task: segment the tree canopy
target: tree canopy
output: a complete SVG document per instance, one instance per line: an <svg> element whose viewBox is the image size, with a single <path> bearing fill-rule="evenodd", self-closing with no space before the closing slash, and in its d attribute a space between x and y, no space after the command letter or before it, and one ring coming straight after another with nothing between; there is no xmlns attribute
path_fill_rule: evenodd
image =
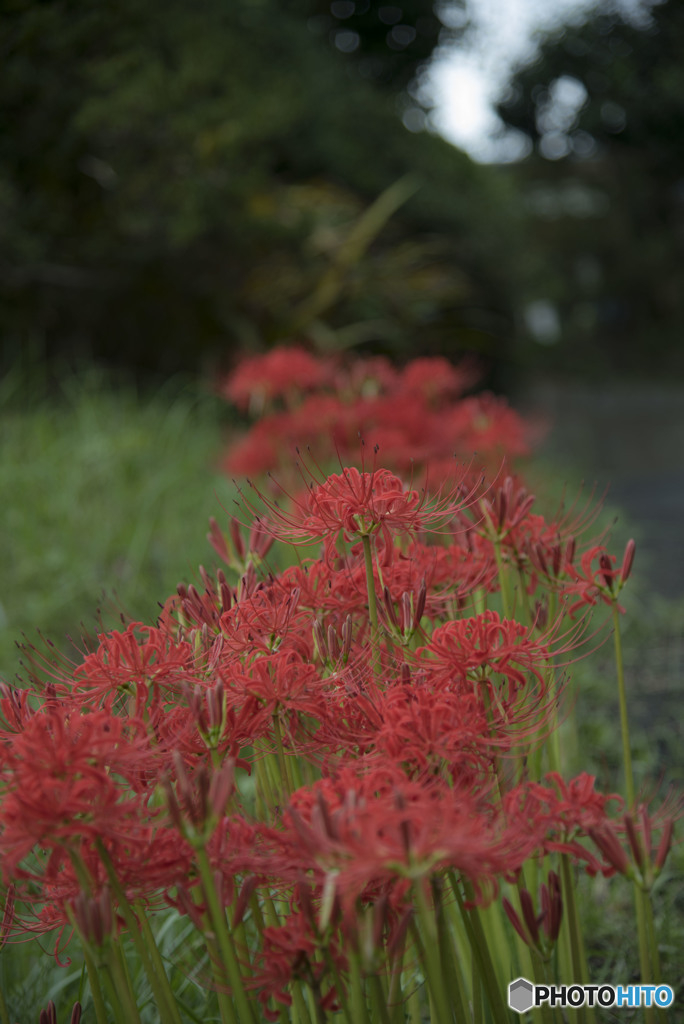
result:
<svg viewBox="0 0 684 1024"><path fill-rule="evenodd" d="M340 343L366 342L405 351L419 339L428 350L475 348L491 353L510 330L512 304L503 259L493 260L507 208L503 179L430 134L410 134L400 121L407 85L438 43L443 27L429 3L406 3L399 23L391 6L357 4L350 17L334 2L329 15L360 38L349 54L319 24L325 6L313 0L200 0L192 5L176 0L94 5L91 0L13 1L6 14L0 81L4 99L0 137L0 203L6 226L4 255L0 264L1 328L7 346L35 338L47 349L71 348L145 363L166 371L196 363L196 353L225 351L232 344L255 346L296 333L333 345L337 330L354 328ZM409 174L412 183L392 209L392 189ZM395 25L406 25L405 46L391 46ZM309 323L302 320L310 295L320 294Z"/></svg>
<svg viewBox="0 0 684 1024"><path fill-rule="evenodd" d="M619 8L604 4L582 24L566 27L542 40L536 60L518 70L497 110L507 126L527 134L535 150L516 170L529 214L534 249L546 259L528 262L527 297L549 298L560 311L564 344L556 347L558 361L603 370L641 367L645 350L652 354L652 370L684 366L680 341L684 327L684 297L680 270L684 253L684 65L681 56L684 45L684 7L672 0L643 7L637 20L630 20Z"/></svg>

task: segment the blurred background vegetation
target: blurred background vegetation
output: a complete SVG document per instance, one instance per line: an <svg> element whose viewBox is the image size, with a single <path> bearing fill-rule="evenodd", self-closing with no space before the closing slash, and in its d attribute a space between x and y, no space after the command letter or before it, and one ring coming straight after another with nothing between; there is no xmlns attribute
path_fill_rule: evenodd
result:
<svg viewBox="0 0 684 1024"><path fill-rule="evenodd" d="M295 337L321 347L363 346L404 357L416 349L452 356L474 351L500 387L533 366L596 379L606 373L663 374L682 371L684 204L684 65L684 7L675 1L644 5L637 22L604 1L580 23L542 39L534 61L516 71L498 109L504 123L527 139L527 157L511 165L480 165L430 131L429 62L467 34L468 0L404 0L398 5L370 0L153 0L102 5L88 0L12 0L4 6L1 66L0 203L4 239L0 259L0 338L6 367L23 351L35 359L83 355L162 377L177 371L210 370L240 351Z"/></svg>
<svg viewBox="0 0 684 1024"><path fill-rule="evenodd" d="M584 425L581 474L623 472L625 502L649 503L648 530L658 537L670 568L684 552L678 523L681 504L682 375L684 204L684 6L674 0L577 8L572 24L540 39L531 61L515 70L498 107L504 131L516 132L521 160L480 165L431 129L430 67L447 50L466 45L476 0L153 0L100 5L88 0L8 0L2 12L0 144L0 365L3 371L0 465L4 524L0 614L6 666L16 664L8 646L33 623L58 638L92 612L94 591L117 589L131 614L142 615L203 555L205 522L221 486L215 462L231 420L209 393L218 372L242 354L292 339L321 351L349 348L395 356L475 354L487 384L520 395L542 376L545 389L532 397L549 412ZM651 406L633 414L645 377L670 389L660 461L637 444L647 431ZM606 383L621 378L627 390L607 403ZM569 380L580 381L580 401L564 405ZM640 458L659 479L629 476ZM667 593L682 594L681 574L671 571ZM629 422L629 459L624 454L622 422Z"/></svg>

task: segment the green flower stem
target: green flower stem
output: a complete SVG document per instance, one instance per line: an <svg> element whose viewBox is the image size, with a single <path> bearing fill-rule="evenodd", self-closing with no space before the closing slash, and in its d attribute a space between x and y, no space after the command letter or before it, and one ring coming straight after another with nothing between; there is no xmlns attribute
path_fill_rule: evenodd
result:
<svg viewBox="0 0 684 1024"><path fill-rule="evenodd" d="M651 980L653 984L658 985L662 984L662 976L659 949L655 927L651 891L643 890L642 897L648 944L651 954L652 971ZM656 1018L664 1024L667 1019L667 1015L662 1007L656 1007Z"/></svg>
<svg viewBox="0 0 684 1024"><path fill-rule="evenodd" d="M568 854L561 854L561 872L564 909L565 933L569 943L572 965L572 977L568 980L587 985L589 979L581 927L577 910L570 860ZM589 1007L581 1007L577 1009L578 1024L594 1024L595 1020L594 1008Z"/></svg>
<svg viewBox="0 0 684 1024"><path fill-rule="evenodd" d="M549 986L555 983L559 974L550 972L548 961L540 961L540 984ZM564 1024L564 1016L559 1006L551 1008L547 1007L550 1011L550 1020L556 1024Z"/></svg>
<svg viewBox="0 0 684 1024"><path fill-rule="evenodd" d="M462 916L473 954L477 964L494 1021L498 1024L505 1024L511 1018L504 1003L499 980L493 963L480 916L476 907L469 911L465 907L458 883L452 870L449 874L450 883ZM466 897L472 902L474 895L470 883L464 880L464 889Z"/></svg>
<svg viewBox="0 0 684 1024"><path fill-rule="evenodd" d="M500 540L498 537L493 541L493 545L497 567L504 618L509 619L511 616L511 604L508 586L508 578L504 566L501 554Z"/></svg>
<svg viewBox="0 0 684 1024"><path fill-rule="evenodd" d="M427 980L429 994L436 1010L437 1024L448 1024L454 1019L450 1009L440 962L436 921L428 906L423 886L419 880L414 886L418 923L414 919L411 923L414 939Z"/></svg>
<svg viewBox="0 0 684 1024"><path fill-rule="evenodd" d="M421 990L418 984L414 981L414 987L407 1001L409 1012L409 1019L412 1024L423 1024L423 1013L421 1005Z"/></svg>
<svg viewBox="0 0 684 1024"><path fill-rule="evenodd" d="M277 805L278 801L275 796L273 790L270 777L270 754L266 753L261 749L256 759L257 795L261 802L265 820L268 820L273 809Z"/></svg>
<svg viewBox="0 0 684 1024"><path fill-rule="evenodd" d="M533 618L524 570L519 563L517 567L518 572L518 576L522 601L522 606L524 613L524 625L531 627L533 622Z"/></svg>
<svg viewBox="0 0 684 1024"><path fill-rule="evenodd" d="M10 1024L9 1012L8 1011L3 992L0 986L0 1020L1 1024Z"/></svg>
<svg viewBox="0 0 684 1024"><path fill-rule="evenodd" d="M387 1001L391 1016L392 1024L404 1024L405 1019L406 997L402 987L402 977L405 946L405 938L401 943L402 948L395 956L391 965L390 981Z"/></svg>
<svg viewBox="0 0 684 1024"><path fill-rule="evenodd" d="M385 995L379 975L374 973L368 977L367 981L370 991L370 998L372 1010L372 1024L391 1024ZM358 1019L354 1017L354 1024L357 1024Z"/></svg>
<svg viewBox="0 0 684 1024"><path fill-rule="evenodd" d="M138 919L127 898L110 857L102 842L98 839L97 846L99 855L105 867L109 881L128 929L129 934L137 952L151 986L160 1015L162 1024L182 1024L180 1015L173 992L160 959L159 964L160 970L155 967L155 962L150 952L156 944L152 935L149 947ZM142 913L142 920L146 916Z"/></svg>
<svg viewBox="0 0 684 1024"><path fill-rule="evenodd" d="M118 942L112 942L107 959L107 963L105 967L105 977L109 977L113 990L113 994L121 1006L121 1018L122 1024L140 1024L140 1018L134 994L131 990L127 969L125 964L123 950Z"/></svg>
<svg viewBox="0 0 684 1024"><path fill-rule="evenodd" d="M108 1024L108 1018L96 965L84 942L83 945L83 951L85 964L91 991L97 1024Z"/></svg>
<svg viewBox="0 0 684 1024"><path fill-rule="evenodd" d="M652 974L649 980L656 985L662 984L662 977L658 944L654 921L652 900L650 891L643 891L643 899L644 913L648 943L652 956Z"/></svg>
<svg viewBox="0 0 684 1024"><path fill-rule="evenodd" d="M312 1024L311 1017L308 1007L302 993L301 985L297 982L292 987L293 1007L299 1018L300 1024Z"/></svg>
<svg viewBox="0 0 684 1024"><path fill-rule="evenodd" d="M294 782L290 771L289 760L285 754L279 716L277 712L273 716L273 723L278 763L280 773L281 791L289 797L294 792L295 788Z"/></svg>
<svg viewBox="0 0 684 1024"><path fill-rule="evenodd" d="M624 673L620 626L619 613L617 603L615 600L612 605L614 630L613 629L618 687L620 715L625 783L625 787L628 809L633 809L635 802L635 791L632 764Z"/></svg>
<svg viewBox="0 0 684 1024"><path fill-rule="evenodd" d="M349 958L350 968L350 993L351 1011L353 1019L357 1024L371 1024L371 1020L368 1013L368 1009L362 981L360 962L360 957L358 953L352 953Z"/></svg>
<svg viewBox="0 0 684 1024"><path fill-rule="evenodd" d="M350 1012L349 1005L344 985L338 969L333 957L327 945L324 945L322 949L323 957L333 979L342 1010L342 1012L347 1024L356 1024ZM320 1009L320 992L316 992L316 1003L317 1009Z"/></svg>
<svg viewBox="0 0 684 1024"><path fill-rule="evenodd" d="M369 535L362 535L362 542L364 555L368 602L371 644L373 651L372 661L374 673L377 675L379 671L378 655L379 631L377 607L371 545L371 539Z"/></svg>
<svg viewBox="0 0 684 1024"><path fill-rule="evenodd" d="M226 969L241 1024L257 1024L252 1007L245 991L239 963L228 927L225 913L218 900L214 884L211 866L205 848L198 848L196 852L197 862L203 891L211 921L213 925L224 968Z"/></svg>
<svg viewBox="0 0 684 1024"><path fill-rule="evenodd" d="M654 982L653 969L651 957L652 950L649 939L644 902L646 895L641 888L634 882L634 896L637 925L641 981L642 985ZM645 1007L645 1018L646 1024L655 1024L656 1018L656 1011L654 1007Z"/></svg>
<svg viewBox="0 0 684 1024"><path fill-rule="evenodd" d="M302 777L302 770L299 756L293 756L288 759L288 763L291 767L291 771L293 787L293 792L298 789L302 788L304 784L304 781Z"/></svg>
<svg viewBox="0 0 684 1024"><path fill-rule="evenodd" d="M458 1024L469 1024L467 1008L466 986L459 959L455 952L453 939L446 919L444 903L441 892L437 889L437 885L434 881L432 886L438 937L440 958L442 973L447 985L447 991L453 994L453 1009Z"/></svg>
<svg viewBox="0 0 684 1024"><path fill-rule="evenodd" d="M483 995L480 975L477 970L475 958L473 957L471 961L471 989L472 987L473 1024L483 1024L484 1020L483 1011Z"/></svg>
<svg viewBox="0 0 684 1024"><path fill-rule="evenodd" d="M636 802L636 794L633 774L622 648L619 612L616 599L612 603L613 619L613 629L622 739L625 791L628 809L632 811ZM648 895L635 885L634 894L639 950L641 980L643 984L651 983L659 970L658 954L652 920L652 912ZM645 1024L652 1024L656 1019L656 1010L652 1007L645 1007ZM651 912L651 933L649 936L648 911Z"/></svg>
<svg viewBox="0 0 684 1024"><path fill-rule="evenodd" d="M165 965L149 922L144 906L140 903L136 903L134 908L137 919L140 925L145 947L148 953L154 969L158 977L166 979L169 987L167 995L171 997L173 1010L177 1011L177 1005L175 996L168 980ZM177 1020L180 1020L180 1013L178 1012Z"/></svg>
<svg viewBox="0 0 684 1024"><path fill-rule="evenodd" d="M112 977L110 968L108 964L100 962L97 966L98 974L107 998L109 1006L114 1018L115 1024L127 1024L127 1016L118 996L117 986ZM134 1017L131 1024L140 1024L140 1019L136 1008Z"/></svg>
<svg viewBox="0 0 684 1024"><path fill-rule="evenodd" d="M535 985L546 984L548 980L546 976L545 966L535 954L531 950L531 961L533 978ZM539 1007L540 1017L542 1024L553 1024L555 1017L555 1012L557 1008L552 1008L547 1004L543 1004Z"/></svg>

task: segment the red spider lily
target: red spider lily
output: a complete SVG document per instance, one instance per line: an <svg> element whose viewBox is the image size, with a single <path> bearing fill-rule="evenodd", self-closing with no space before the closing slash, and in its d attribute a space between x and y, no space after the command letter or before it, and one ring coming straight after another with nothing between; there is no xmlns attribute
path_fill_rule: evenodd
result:
<svg viewBox="0 0 684 1024"><path fill-rule="evenodd" d="M549 871L548 884L542 883L539 896L540 914L536 914L530 893L524 888L519 890L519 897L522 920L510 901L504 897L502 901L503 908L517 933L526 944L535 948L547 959L558 938L562 916L562 898L560 878L554 871Z"/></svg>
<svg viewBox="0 0 684 1024"><path fill-rule="evenodd" d="M545 777L550 785L533 782L524 783L513 789L504 796L504 813L524 821L531 834L536 835L540 850L568 853L586 863L589 874L611 873L613 869L600 863L585 846L577 841L591 834L592 830L600 828L608 821L608 806L614 802L621 808L623 799L615 794L605 794L595 791L595 778L584 772L574 779L567 781L554 771Z"/></svg>
<svg viewBox="0 0 684 1024"><path fill-rule="evenodd" d="M261 934L262 943L253 977L248 983L250 988L258 990L264 1016L270 1021L277 1021L280 1016L279 1010L270 1010L268 1003L272 999L281 1006L290 1006L293 998L287 990L292 982L303 982L313 990L314 998L322 1013L334 1010L338 997L333 979L329 977L330 969L317 955L321 947L325 946L339 976L348 970L348 961L341 948L339 940L333 937L321 938L312 927L309 917L301 913L291 913L280 927L266 927Z"/></svg>
<svg viewBox="0 0 684 1024"><path fill-rule="evenodd" d="M407 489L402 480L386 469L375 468L370 472L344 467L342 473L329 476L321 483L312 482L303 501L293 503L293 510L282 509L254 488L268 513L258 518L263 533L294 543L304 543L323 538L331 545L341 536L347 541L380 535L384 548L392 551L392 535L413 535L429 528L434 529L453 520L457 511L473 499L477 483L468 491L459 485L444 494L429 497L425 489L421 495L415 490ZM245 501L252 513L256 511Z"/></svg>
<svg viewBox="0 0 684 1024"><path fill-rule="evenodd" d="M47 859L34 857L16 870L18 899L35 914L34 920L24 917L13 930L34 933L71 930L71 910L81 894L93 900L109 885L109 876L102 858L102 850L109 859L129 902L143 901L149 913L171 901L164 894L193 876L193 853L190 845L177 830L165 821L163 812L154 816L120 819L115 834L100 840L101 846L88 834L82 840L66 841L56 845ZM115 906L114 922L118 931L122 924ZM89 891L84 893L84 876L89 880ZM79 871L75 870L75 860L80 864Z"/></svg>
<svg viewBox="0 0 684 1024"><path fill-rule="evenodd" d="M390 757L393 763L402 764L408 772L413 765L420 772L432 772L446 765L451 775L463 779L468 772L477 772L483 779L491 765L490 729L486 712L479 697L471 691L455 691L442 685L435 679L422 676L408 684L397 684L390 686L380 700L378 711L382 722L374 739L377 750Z"/></svg>
<svg viewBox="0 0 684 1024"><path fill-rule="evenodd" d="M573 565L567 565L567 572L571 581L563 586L562 593L566 595L578 595L578 600L569 607L568 612L572 616L576 610L586 605L595 605L599 599L610 605L617 605L619 611L624 612L624 608L617 604L617 598L631 572L635 551L635 541L631 540L627 543L621 567L616 569L616 557L609 555L602 546L591 547L582 555L579 570ZM593 565L598 560L598 566Z"/></svg>
<svg viewBox="0 0 684 1024"><path fill-rule="evenodd" d="M445 414L443 425L444 432L452 441L453 447L462 452L478 451L479 455L495 459L505 456L522 456L530 453L529 428L517 413L512 410L504 400L488 392L465 398Z"/></svg>
<svg viewBox="0 0 684 1024"><path fill-rule="evenodd" d="M314 382L316 374L303 368L302 387L292 386L289 365L274 389L271 363L278 360L274 353L250 365L257 371L262 364L267 377L260 391L255 379L244 388L242 370L237 370L233 393L238 404L244 406L250 389L256 412L276 392L285 396L289 411L270 415L258 421L244 440L233 446L226 467L231 473L241 475L261 474L285 465L282 458L289 459L295 447L309 446L317 457L325 458L331 446L345 459L355 458L359 434L381 447L385 461L396 469L407 470L413 465L430 466L440 479L454 478L453 452L469 457L475 449L483 459L498 460L502 454L521 454L529 449L529 428L502 400L486 394L465 399L457 397L477 379L472 366L455 367L442 358L412 360L399 374L383 360L357 360L345 366L321 361L318 386ZM287 360L288 350L283 350L283 359Z"/></svg>
<svg viewBox="0 0 684 1024"><path fill-rule="evenodd" d="M425 500L414 490L407 491L402 481L387 470L360 472L353 467L346 467L341 474L334 474L317 486L312 485L307 496L306 505L292 513L277 511L277 519L262 522L263 531L292 540L300 540L329 537L336 538L342 533L347 541L354 537L370 536L378 531L414 532L425 528L426 522L422 514ZM271 514L276 506L270 505Z"/></svg>
<svg viewBox="0 0 684 1024"><path fill-rule="evenodd" d="M502 619L496 612L488 611L476 617L449 622L435 629L428 644L419 651L441 668L459 678L483 679L492 672L502 675L514 688L526 686L530 674L541 687L545 686L543 671L549 661L551 654L546 643L532 638L528 629L513 619Z"/></svg>
<svg viewBox="0 0 684 1024"><path fill-rule="evenodd" d="M682 813L682 801L666 802L655 815L650 815L645 805L625 814L621 821L612 822L605 820L595 827L588 830L590 837L612 869L635 880L644 890L649 890L662 871L672 844L675 821ZM627 838L626 850L618 835L621 831ZM660 833L660 839L656 842L654 836L655 831Z"/></svg>
<svg viewBox="0 0 684 1024"><path fill-rule="evenodd" d="M11 877L18 864L36 844L52 850L101 837L116 838L132 822L143 818L143 800L137 789L138 778L137 767L144 738L134 741L126 734L124 721L103 710L85 714L69 706L45 709L31 718L22 732L12 734L11 742L2 747L4 793L0 808L0 847L4 872Z"/></svg>
<svg viewBox="0 0 684 1024"><path fill-rule="evenodd" d="M30 701L31 694L28 690L12 687L0 681L0 713L4 727L4 731L22 731L28 721L35 713Z"/></svg>
<svg viewBox="0 0 684 1024"><path fill-rule="evenodd" d="M411 395L420 395L429 400L457 396L476 383L479 375L473 364L462 364L456 367L446 359L439 357L424 357L411 360L401 371L396 384L397 391Z"/></svg>
<svg viewBox="0 0 684 1024"><path fill-rule="evenodd" d="M267 708L270 713L274 713L281 707L314 710L322 687L322 682L315 667L304 661L294 653L285 651L274 655L256 658L248 665L249 671L232 675L225 695L228 706L239 706L246 696L252 696Z"/></svg>
<svg viewBox="0 0 684 1024"><path fill-rule="evenodd" d="M275 398L300 393L331 381L332 365L314 357L299 347L279 347L264 355L243 360L222 386L222 392L240 408L245 409L249 407L262 411L265 404Z"/></svg>
<svg viewBox="0 0 684 1024"><path fill-rule="evenodd" d="M535 496L527 492L520 482L511 476L507 476L501 483L491 489L487 497L481 499L480 507L484 515L484 528L492 532L495 538L500 540L506 537L523 522L530 512L535 500Z"/></svg>
<svg viewBox="0 0 684 1024"><path fill-rule="evenodd" d="M291 870L310 872L317 885L334 884L346 917L353 914L356 903L367 888L389 883L403 889L448 867L468 877L479 894L492 890L499 875L512 875L532 849L529 833L505 824L471 789L435 780L429 783L409 781L398 768L376 768L360 778L352 768L341 768L336 780L316 785L313 790L296 793L286 813L286 831L273 834L275 871L283 877Z"/></svg>
<svg viewBox="0 0 684 1024"><path fill-rule="evenodd" d="M75 668L72 684L68 688L70 695L81 693L86 700L95 702L129 695L136 692L136 684L140 683L157 688L166 693L178 692L181 681L192 666L192 649L188 643L171 641L165 631L133 622L123 633L115 631L100 635L98 650L86 656L82 664Z"/></svg>
<svg viewBox="0 0 684 1024"><path fill-rule="evenodd" d="M260 564L267 555L273 543L273 539L266 536L253 524L249 533L247 546L242 536L239 522L232 516L230 520L230 539L221 531L213 515L210 519L210 531L207 538L218 555L223 561L241 575L246 571L249 564L254 562Z"/></svg>
<svg viewBox="0 0 684 1024"><path fill-rule="evenodd" d="M222 652L232 652L244 656L258 652L269 654L282 650L287 650L305 657L311 657L312 647L309 631L310 620L298 611L300 592L296 586L290 588L279 579L257 584L251 596L240 599L228 612L222 614L219 625L223 641ZM306 629L301 628L306 620Z"/></svg>

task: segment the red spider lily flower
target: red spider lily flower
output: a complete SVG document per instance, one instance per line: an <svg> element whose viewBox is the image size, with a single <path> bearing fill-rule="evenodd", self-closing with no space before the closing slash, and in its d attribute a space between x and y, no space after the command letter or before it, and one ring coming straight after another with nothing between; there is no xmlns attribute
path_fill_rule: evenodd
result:
<svg viewBox="0 0 684 1024"><path fill-rule="evenodd" d="M624 802L618 794L605 794L595 791L595 777L584 773L569 781L564 780L557 772L545 776L550 785L528 782L515 787L503 797L504 813L524 822L530 833L536 835L539 850L567 853L586 864L588 872L593 875L599 872L610 874L615 869L600 862L579 840L590 835L592 830L601 828L609 820L608 807L613 801L620 808Z"/></svg>
<svg viewBox="0 0 684 1024"><path fill-rule="evenodd" d="M248 697L253 697L271 715L276 714L281 710L295 710L315 715L320 706L323 683L314 665L309 664L293 653L285 651L274 655L255 658L246 666L247 671L233 671L226 688L226 707L240 707Z"/></svg>
<svg viewBox="0 0 684 1024"><path fill-rule="evenodd" d="M284 510L257 492L267 510L267 515L258 519L263 532L287 541L303 543L317 539L326 539L332 543L341 535L348 542L355 538L362 538L380 534L387 548L392 549L392 534L410 535L451 521L457 510L468 503L474 492L464 494L458 486L447 494L430 498L425 490L421 495L415 490L406 488L402 480L388 470L377 468L370 472L360 471L353 467L344 467L342 473L329 476L320 484L311 483L304 501L296 503L292 511Z"/></svg>
<svg viewBox="0 0 684 1024"><path fill-rule="evenodd" d="M3 731L22 731L28 721L35 713L30 701L30 691L13 687L0 681L0 714L4 727Z"/></svg>
<svg viewBox="0 0 684 1024"><path fill-rule="evenodd" d="M243 360L237 368L224 383L221 390L239 408L262 412L265 404L275 398L296 395L325 383L331 379L332 365L314 357L300 347L278 347L267 354Z"/></svg>
<svg viewBox="0 0 684 1024"><path fill-rule="evenodd" d="M450 438L453 448L463 452L477 451L480 457L499 459L503 456L511 457L528 455L530 451L530 430L525 421L500 398L489 392L463 399L444 413L442 427L444 434Z"/></svg>
<svg viewBox="0 0 684 1024"><path fill-rule="evenodd" d="M172 641L163 630L133 622L124 632L112 631L100 635L98 650L86 656L82 664L76 667L69 691L72 696L79 693L88 701L98 702L135 693L138 682L158 688L167 693L178 692L182 680L192 665L192 649L188 643Z"/></svg>
<svg viewBox="0 0 684 1024"><path fill-rule="evenodd" d="M449 396L458 396L477 382L479 374L474 365L466 363L456 366L443 357L424 357L411 360L402 370L397 381L396 390L411 395L419 395L429 399L439 399Z"/></svg>
<svg viewBox="0 0 684 1024"><path fill-rule="evenodd" d="M329 476L321 485L311 487L307 496L306 507L293 516L280 515L292 539L336 537L342 534L347 542L353 537L369 536L379 531L415 532L426 527L421 514L425 500L414 490L407 491L402 481L388 470L376 470L370 473L360 472L353 467L345 467L342 473Z"/></svg>
<svg viewBox="0 0 684 1024"><path fill-rule="evenodd" d="M222 532L214 516L209 519L210 529L207 538L218 555L225 563L242 575L252 561L260 565L273 544L273 539L261 533L254 524L250 530L247 545L245 545L239 522L231 516L229 529L230 539Z"/></svg>
<svg viewBox="0 0 684 1024"><path fill-rule="evenodd" d="M126 735L124 721L104 710L85 714L67 706L46 709L32 717L21 734L12 734L11 743L2 747L4 792L0 808L0 847L4 871L9 874L36 844L52 850L101 837L116 838L120 829L126 832L126 822L143 819L143 800L137 789L138 778L137 765L145 738L134 741Z"/></svg>
<svg viewBox="0 0 684 1024"><path fill-rule="evenodd" d="M470 772L484 778L491 765L490 725L482 701L471 691L455 691L442 685L434 677L426 678L423 674L409 684L396 684L388 687L377 708L382 721L375 740L377 750L390 757L394 763L403 764L406 770L433 773L445 764L453 777L458 776L461 780Z"/></svg>
<svg viewBox="0 0 684 1024"><path fill-rule="evenodd" d="M353 768L341 769L336 780L316 785L311 791L297 791L285 814L286 831L273 834L275 863L279 874L291 870L310 872L318 885L333 884L346 917L353 916L356 902L369 887L390 884L404 891L417 881L450 867L469 878L480 899L496 888L497 876L511 876L531 851L533 841L527 831L505 823L471 789L434 780L410 782L400 770L389 766L370 771L364 776L356 777Z"/></svg>
<svg viewBox="0 0 684 1024"><path fill-rule="evenodd" d="M312 655L312 645L309 633L310 617L299 610L300 591L298 587L288 585L291 580L273 579L257 584L252 594L237 601L230 610L222 615L219 624L223 642L222 650L226 653L233 652L243 657L256 652L271 654L283 650L288 650L308 659Z"/></svg>
<svg viewBox="0 0 684 1024"><path fill-rule="evenodd" d="M300 913L291 913L280 927L266 927L261 934L262 943L253 977L248 981L249 988L258 990L258 996L265 1018L270 1021L278 1021L281 1012L269 1009L268 1004L271 999L281 1006L291 1006L292 998L287 989L293 981L304 982L314 991L314 998L322 1013L334 1010L338 997L334 982L329 976L330 970L326 962L321 962L318 952L324 945L335 967L338 977L348 970L348 961L341 948L339 940L331 936L324 940L315 932L307 915ZM324 987L329 989L323 994Z"/></svg>
<svg viewBox="0 0 684 1024"><path fill-rule="evenodd" d="M538 915L535 911L533 901L529 892L525 889L519 890L519 897L522 920L510 901L504 897L502 901L503 908L517 933L526 944L537 949L544 958L548 958L558 937L562 918L562 898L560 878L554 871L549 871L548 884L544 883L540 886L539 902L541 910Z"/></svg>
<svg viewBox="0 0 684 1024"><path fill-rule="evenodd" d="M495 538L499 540L504 538L523 522L530 512L536 499L534 495L528 493L518 480L508 475L499 485L491 489L487 497L481 498L480 507L484 515L484 528L492 532Z"/></svg>
<svg viewBox="0 0 684 1024"><path fill-rule="evenodd" d="M591 547L582 555L579 570L573 565L567 565L567 571L570 581L563 586L562 593L566 595L578 595L578 600L569 607L568 612L572 616L575 611L585 605L595 605L599 599L610 605L616 605L619 611L624 613L624 608L617 603L617 598L631 572L635 551L635 541L631 540L627 543L621 567L616 569L616 558L606 553L605 549L600 546ZM593 565L598 559L598 566Z"/></svg>
<svg viewBox="0 0 684 1024"><path fill-rule="evenodd" d="M641 888L649 890L661 872L672 844L675 820L682 815L682 801L667 801L654 815L649 814L647 807L643 805L624 815L621 822L604 821L595 828L589 829L589 835L612 869L636 881ZM623 832L627 840L626 849L618 836L618 832ZM660 831L660 837L656 844L653 833Z"/></svg>
<svg viewBox="0 0 684 1024"><path fill-rule="evenodd" d="M543 671L552 656L545 642L532 638L528 629L513 619L502 619L495 611L487 611L481 615L467 619L451 621L435 629L429 643L418 651L442 668L460 678L468 677L477 681L492 671L503 676L515 687L525 686L529 675L533 676L541 687L545 686Z"/></svg>

